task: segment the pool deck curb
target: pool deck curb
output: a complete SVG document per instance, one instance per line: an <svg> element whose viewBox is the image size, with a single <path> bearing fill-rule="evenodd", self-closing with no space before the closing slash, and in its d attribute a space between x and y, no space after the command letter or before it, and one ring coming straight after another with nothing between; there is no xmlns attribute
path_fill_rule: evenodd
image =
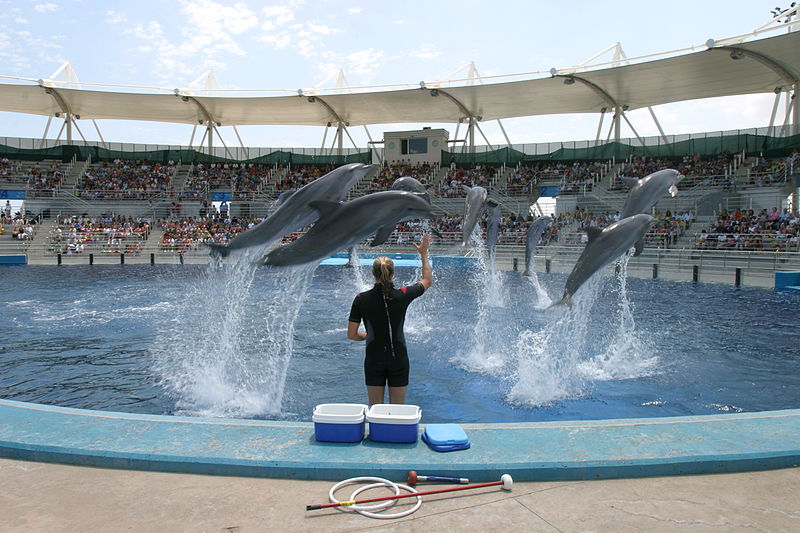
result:
<svg viewBox="0 0 800 533"><path fill-rule="evenodd" d="M481 424L461 424L470 439L471 449L445 453L434 452L420 440L411 444L378 443L366 439L359 443L324 443L315 441L313 423L203 418L133 414L74 409L0 399L0 457L88 466L169 472L315 480L337 480L357 476L377 476L403 480L411 469L423 474L467 477L476 482L497 480L505 472L520 481L560 481L749 471L800 466L800 410L790 410L664 418Z"/></svg>

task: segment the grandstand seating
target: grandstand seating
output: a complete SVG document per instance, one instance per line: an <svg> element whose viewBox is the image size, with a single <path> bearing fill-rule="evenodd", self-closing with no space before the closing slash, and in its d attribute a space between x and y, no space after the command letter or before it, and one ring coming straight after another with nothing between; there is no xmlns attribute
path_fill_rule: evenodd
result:
<svg viewBox="0 0 800 533"><path fill-rule="evenodd" d="M30 162L4 159L0 161L0 188L25 188L30 198L54 196L62 189L83 203L70 204L66 212L86 210L98 201L112 212L116 201L124 200L146 204L151 210L146 219L133 217L112 223L94 218L58 222L46 236L51 253L79 253L90 250L106 253L134 253L142 249L152 229L161 232L159 250L167 253L199 250L203 242L226 242L262 218L235 211L227 220L216 216L210 203L212 192L230 193L232 201L260 202L266 214L273 200L283 191L303 186L331 170L334 165L269 165L246 163L223 163L187 165L139 160L100 161L76 167L72 184L66 178L69 166L59 161ZM434 205L447 214L431 223L447 243L458 243L462 237L460 225L464 194L461 185L482 185L504 208L504 222L499 245L524 245L527 207L542 186L560 187L561 197L574 197L582 208L560 215L542 244L581 245L587 225L602 227L614 220L614 212L624 200L626 189L619 176L641 177L660 168L675 168L687 176L679 185L679 198L700 197L733 191L774 191L775 196L800 164L800 155L797 150L785 157L768 158L729 154L707 158L691 155L675 158L632 157L618 164L611 160L533 162L514 166L475 164L442 168L438 165L388 164L354 187L349 198L388 188L399 176L412 176L428 186ZM693 207L679 206L656 213L656 223L645 239L651 247L666 248L678 245L700 249L798 251L798 218L784 219L782 225L768 227L759 222L754 228L719 229L721 223L693 225L698 203L696 199ZM408 222L400 226L389 242L403 244L420 228ZM199 206L199 216L181 216L181 206L186 202ZM164 219L154 222L153 202L169 207ZM22 230L23 238L30 239L33 233ZM760 222L763 213L750 217Z"/></svg>
<svg viewBox="0 0 800 533"><path fill-rule="evenodd" d="M49 250L53 253L63 253L69 255L92 252L116 254L125 253L134 255L140 253L150 233L150 224L148 220L125 217L106 216L102 217L68 216L58 218L48 234L47 245Z"/></svg>
<svg viewBox="0 0 800 533"><path fill-rule="evenodd" d="M172 163L164 165L143 160L135 161L117 159L110 163L103 162L92 165L85 171L81 181L77 184L75 193L81 198L88 200L149 200L166 194L172 177L176 170L176 165Z"/></svg>

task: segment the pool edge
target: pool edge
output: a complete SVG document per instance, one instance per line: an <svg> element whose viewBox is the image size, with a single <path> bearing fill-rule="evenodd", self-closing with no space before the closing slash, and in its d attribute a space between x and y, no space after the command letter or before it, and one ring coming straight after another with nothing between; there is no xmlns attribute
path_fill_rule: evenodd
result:
<svg viewBox="0 0 800 533"><path fill-rule="evenodd" d="M431 474L467 477L475 481L492 481L507 472L520 481L556 481L740 472L800 466L800 410L643 419L624 419L463 425L472 443L470 450L445 453L434 452L422 443L395 445L366 441L350 444L317 443L312 422L295 422L179 417L83 410L0 399L0 457L85 466L164 472L316 480L335 480L368 474L403 480L410 469Z"/></svg>

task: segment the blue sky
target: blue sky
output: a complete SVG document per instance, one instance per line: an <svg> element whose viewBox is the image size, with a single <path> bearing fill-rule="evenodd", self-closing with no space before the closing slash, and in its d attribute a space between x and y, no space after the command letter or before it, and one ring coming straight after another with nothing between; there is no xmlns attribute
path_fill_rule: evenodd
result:
<svg viewBox="0 0 800 533"><path fill-rule="evenodd" d="M0 75L46 79L65 61L70 60L81 82L184 88L210 68L223 89L282 89L313 88L342 68L350 86L409 84L438 80L473 60L481 76L534 72L577 65L618 41L628 58L699 45L707 41L747 33L769 21L773 7L788 7L789 2L761 1L704 2L677 0L669 2L613 1L436 1L373 2L332 0L271 2L208 0L147 1L40 1L0 0ZM667 134L767 126L773 104L772 94L669 104L654 109ZM512 143L594 139L598 118L591 115L563 115L503 120ZM106 141L187 145L192 126L122 121L98 121ZM249 146L292 147L320 147L323 127L239 127L244 143ZM0 112L0 136L41 138L47 118ZM657 129L646 109L628 114L641 135L657 135ZM492 143L503 142L502 132L495 121L481 125ZM371 126L372 137L380 140L383 131L406 130L422 125ZM363 128L351 128L357 145L366 146L367 138ZM90 122L80 121L81 130L91 140L99 139ZM237 144L233 130L221 128L227 145ZM450 129L452 139L456 125L423 124ZM334 87L333 79L323 87Z"/></svg>

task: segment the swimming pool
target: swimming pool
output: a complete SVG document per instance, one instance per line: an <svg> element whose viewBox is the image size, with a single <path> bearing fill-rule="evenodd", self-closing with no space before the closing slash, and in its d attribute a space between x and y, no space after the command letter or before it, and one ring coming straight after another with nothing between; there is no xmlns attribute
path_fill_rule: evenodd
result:
<svg viewBox="0 0 800 533"><path fill-rule="evenodd" d="M515 272L488 272L476 262L443 262L434 257L435 287L410 307L406 327L412 367L407 401L423 407L423 421L488 422L667 416L797 408L800 404L800 360L796 312L800 299L797 293L635 279L597 277L581 289L574 308L542 309L563 290L565 275L541 275L533 282ZM0 397L62 406L145 413L309 420L314 405L327 402L364 402L363 345L346 340L346 319L353 296L368 286L368 270L333 266L277 272L270 269L167 265L10 267L0 269L0 297L5 315L0 328L4 341L0 353ZM398 267L398 282L412 282L418 274L414 267Z"/></svg>

